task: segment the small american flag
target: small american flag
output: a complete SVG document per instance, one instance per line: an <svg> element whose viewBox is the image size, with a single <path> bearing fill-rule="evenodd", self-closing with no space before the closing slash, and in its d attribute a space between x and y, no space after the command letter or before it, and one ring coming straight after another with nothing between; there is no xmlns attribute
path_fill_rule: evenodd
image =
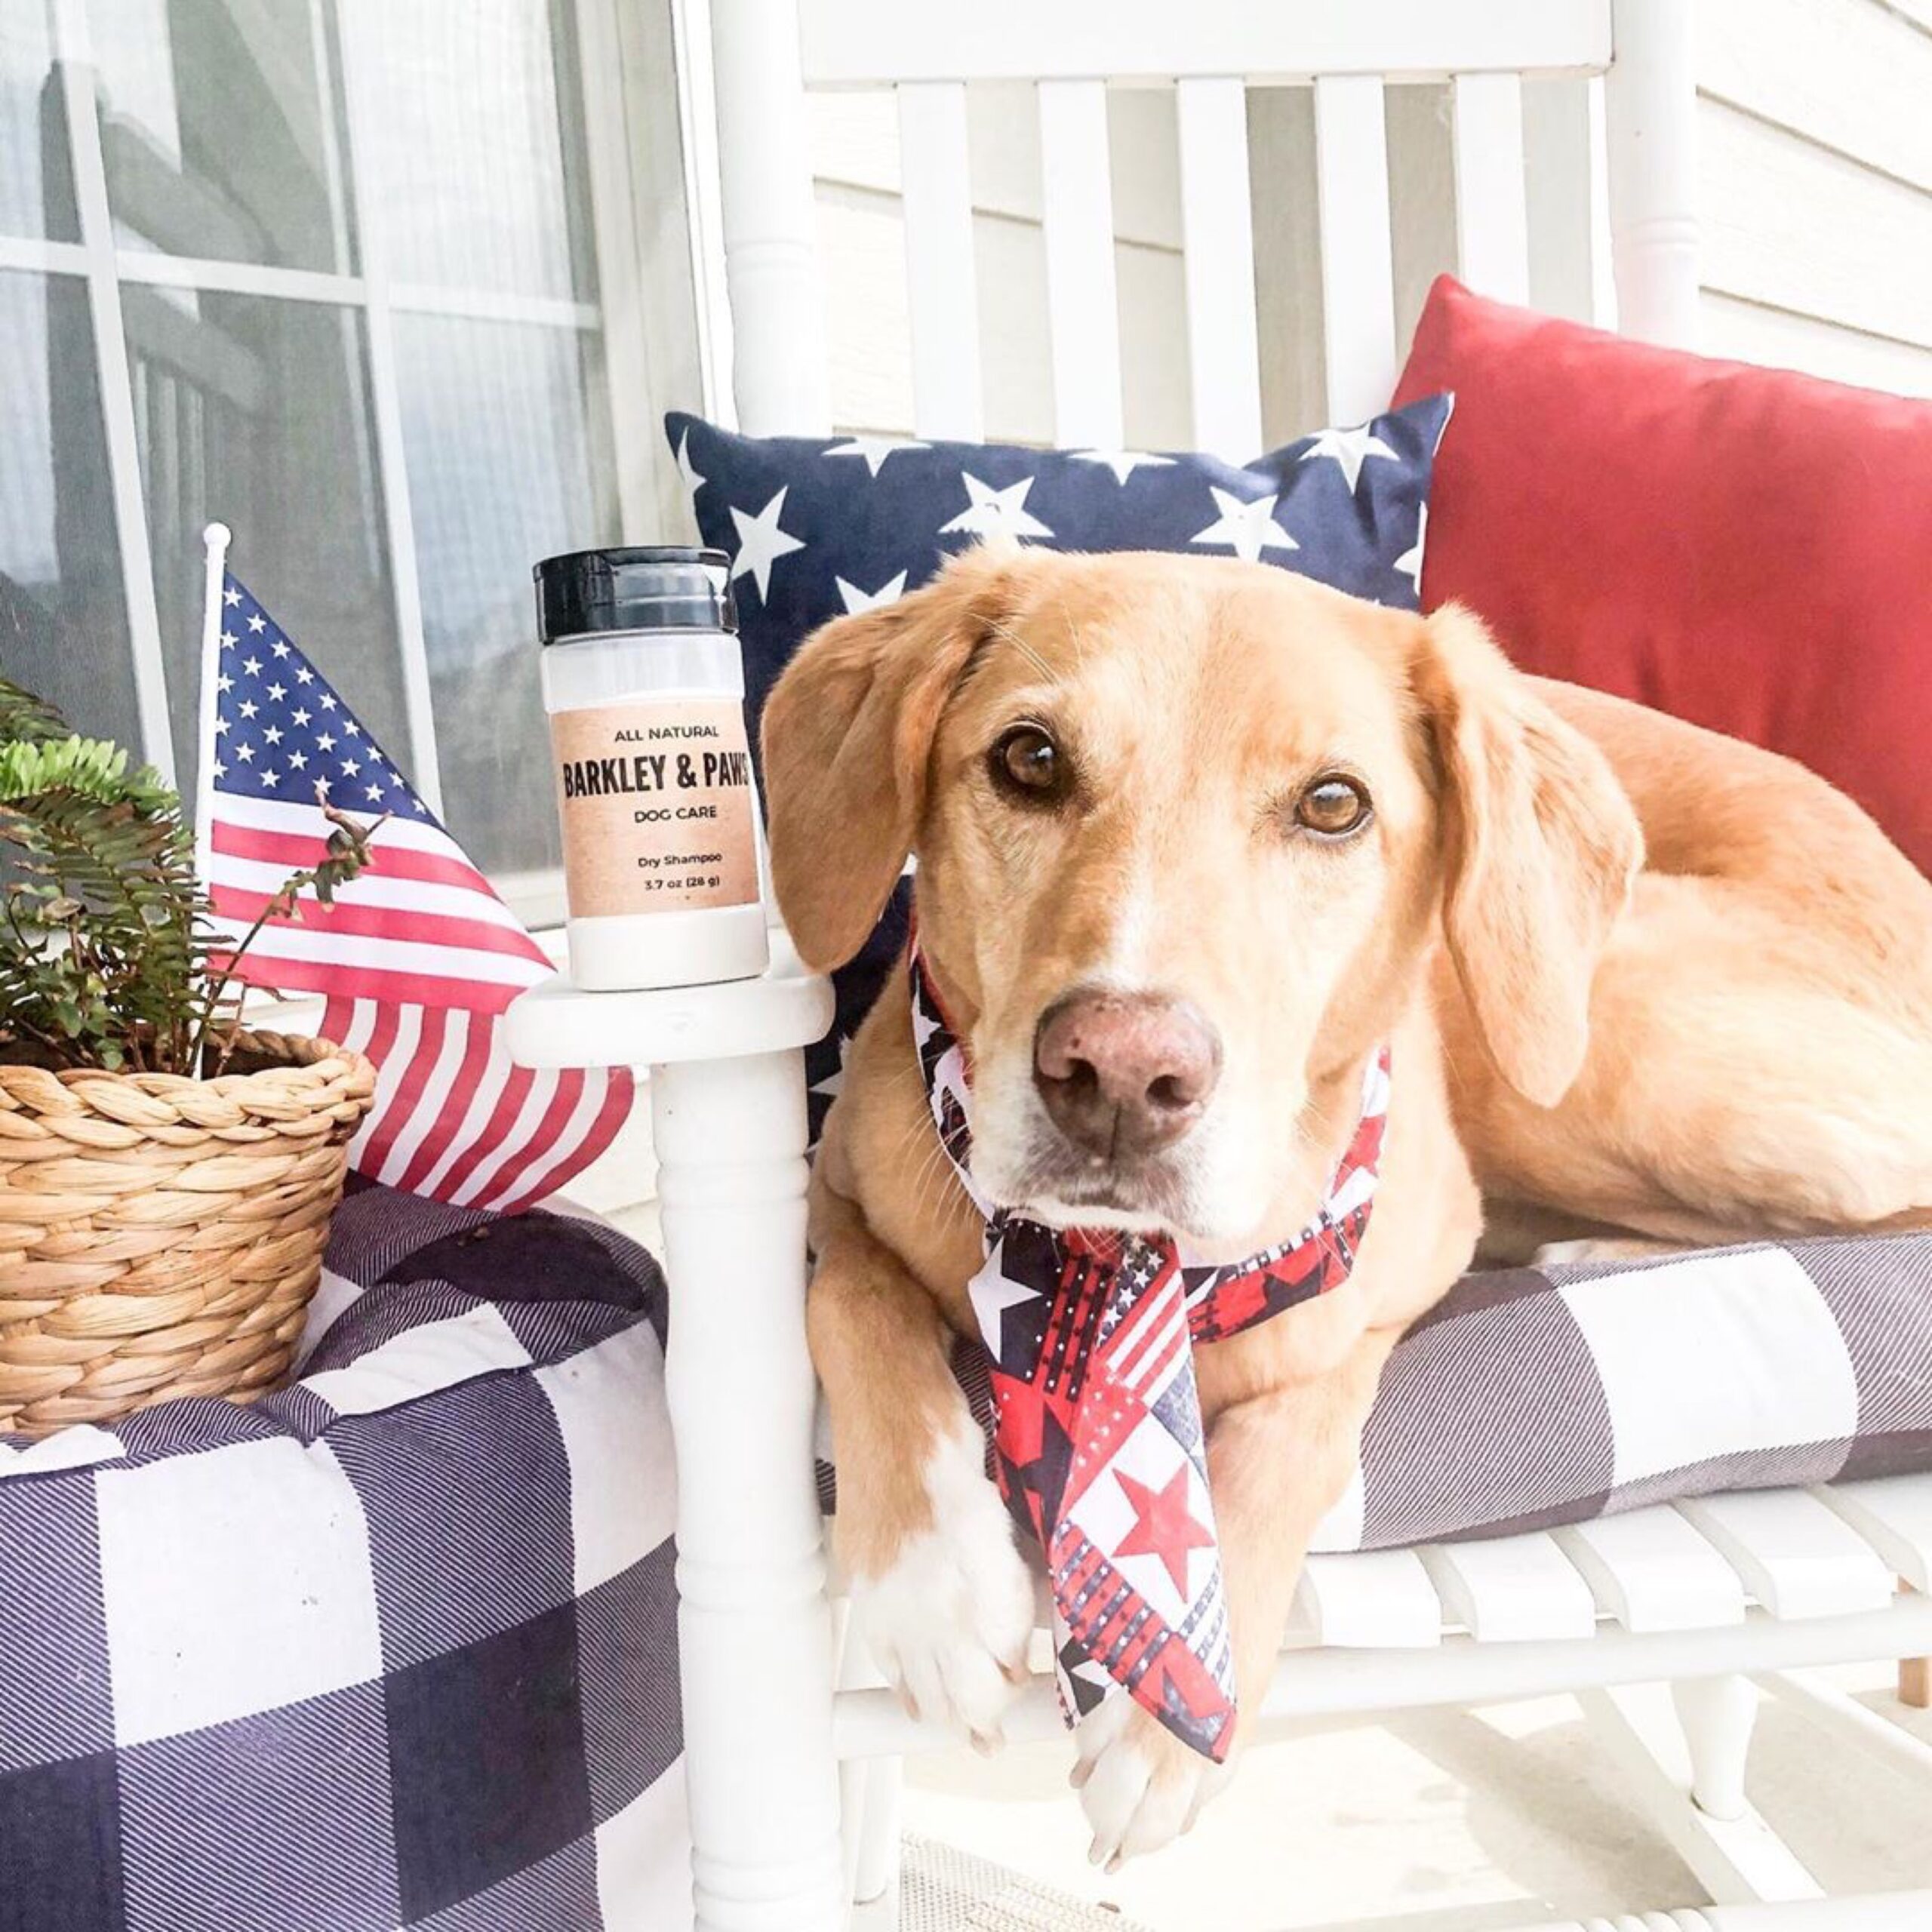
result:
<svg viewBox="0 0 1932 1932"><path fill-rule="evenodd" d="M350 1153L357 1171L387 1185L455 1203L512 1212L552 1194L606 1149L633 1100L629 1071L538 1072L514 1066L503 1042L500 1016L516 995L552 974L552 964L337 694L232 574L221 575L217 606L211 570L209 626L214 702L204 703L203 861L216 913L245 931L291 871L317 863L329 831L317 796L367 822L390 815L374 841L373 864L325 908L305 894L294 918L271 919L243 957L237 977L257 988L324 996L321 1035L364 1053L378 1069L375 1103Z"/></svg>

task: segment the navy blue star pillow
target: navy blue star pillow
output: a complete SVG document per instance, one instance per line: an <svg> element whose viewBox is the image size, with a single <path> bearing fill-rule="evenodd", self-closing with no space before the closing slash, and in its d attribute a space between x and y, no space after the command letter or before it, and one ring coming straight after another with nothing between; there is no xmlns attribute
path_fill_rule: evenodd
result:
<svg viewBox="0 0 1932 1932"><path fill-rule="evenodd" d="M1324 430L1238 467L1205 455L896 441L863 435L823 439L745 437L675 411L666 423L705 543L731 555L753 743L766 696L803 639L832 618L894 601L934 575L947 555L995 531L1052 547L1086 552L1151 549L1260 559L1387 606L1417 609L1432 462L1453 400L1444 395L1424 398L1355 429ZM903 887L863 955L838 976L838 1014L832 1033L810 1057L814 1134L836 1086L841 1054L903 941Z"/></svg>

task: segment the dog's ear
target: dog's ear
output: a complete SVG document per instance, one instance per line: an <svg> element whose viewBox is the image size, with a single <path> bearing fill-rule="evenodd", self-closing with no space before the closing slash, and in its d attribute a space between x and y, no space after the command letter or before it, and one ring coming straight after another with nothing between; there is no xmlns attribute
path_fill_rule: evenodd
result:
<svg viewBox="0 0 1932 1932"><path fill-rule="evenodd" d="M762 715L761 738L773 881L780 906L802 958L815 970L828 970L854 957L874 926L911 851L925 807L931 747L943 708L996 613L1011 560L1003 551L976 548L954 559L932 583L889 606L834 620L808 638L774 687Z"/></svg>
<svg viewBox="0 0 1932 1932"><path fill-rule="evenodd" d="M1446 882L1442 918L1448 950L1491 1057L1509 1086L1538 1106L1555 1106L1578 1075L1588 1047L1589 995L1597 963L1643 860L1642 833L1633 810L1602 753L1538 698L1471 613L1450 605L1428 619L1414 681L1429 720L1441 784Z"/></svg>

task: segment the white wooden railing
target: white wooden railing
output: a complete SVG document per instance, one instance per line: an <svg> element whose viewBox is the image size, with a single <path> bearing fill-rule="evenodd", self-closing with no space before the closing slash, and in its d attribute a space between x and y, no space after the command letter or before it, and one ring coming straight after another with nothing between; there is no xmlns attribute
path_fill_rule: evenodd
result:
<svg viewBox="0 0 1932 1932"><path fill-rule="evenodd" d="M1172 87L1175 94L1193 429L1198 446L1240 458L1261 447L1261 387L1245 103L1250 87L1303 85L1312 90L1327 408L1336 421L1358 422L1386 405L1398 365L1384 89L1391 81L1438 80L1451 89L1458 270L1471 286L1505 300L1524 300L1531 287L1521 86L1529 77L1601 77L1603 135L1595 159L1608 205L1620 326L1641 338L1687 345L1694 340L1697 300L1692 154L1694 111L1686 0L1354 0L1346 5L1264 5L1257 1L986 0L971 8L872 0L713 0L716 131L737 414L748 431L808 433L829 429L826 349L802 103L810 89L891 88L898 108L911 361L918 433L971 439L982 432L983 405L966 89L975 82L1028 79L1036 85L1054 431L1061 444L1115 448L1122 441L1121 365L1106 103L1109 87Z"/></svg>

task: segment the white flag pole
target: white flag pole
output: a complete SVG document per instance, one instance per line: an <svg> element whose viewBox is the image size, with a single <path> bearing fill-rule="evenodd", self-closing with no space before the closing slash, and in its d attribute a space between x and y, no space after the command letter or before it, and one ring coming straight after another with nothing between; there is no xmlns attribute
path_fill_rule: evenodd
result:
<svg viewBox="0 0 1932 1932"><path fill-rule="evenodd" d="M211 891L211 846L214 817L214 767L217 755L217 681L219 678L226 554L232 537L229 528L219 521L209 524L203 532L205 552L204 602L199 691L195 844L196 877L204 891Z"/></svg>
<svg viewBox="0 0 1932 1932"><path fill-rule="evenodd" d="M225 524L213 521L204 530L205 561L203 622L198 718L198 752L194 834L195 869L197 882L204 894L212 894L211 844L214 813L214 768L218 740L216 731L226 556L232 533ZM202 1077L198 1061L190 1073L195 1080Z"/></svg>

